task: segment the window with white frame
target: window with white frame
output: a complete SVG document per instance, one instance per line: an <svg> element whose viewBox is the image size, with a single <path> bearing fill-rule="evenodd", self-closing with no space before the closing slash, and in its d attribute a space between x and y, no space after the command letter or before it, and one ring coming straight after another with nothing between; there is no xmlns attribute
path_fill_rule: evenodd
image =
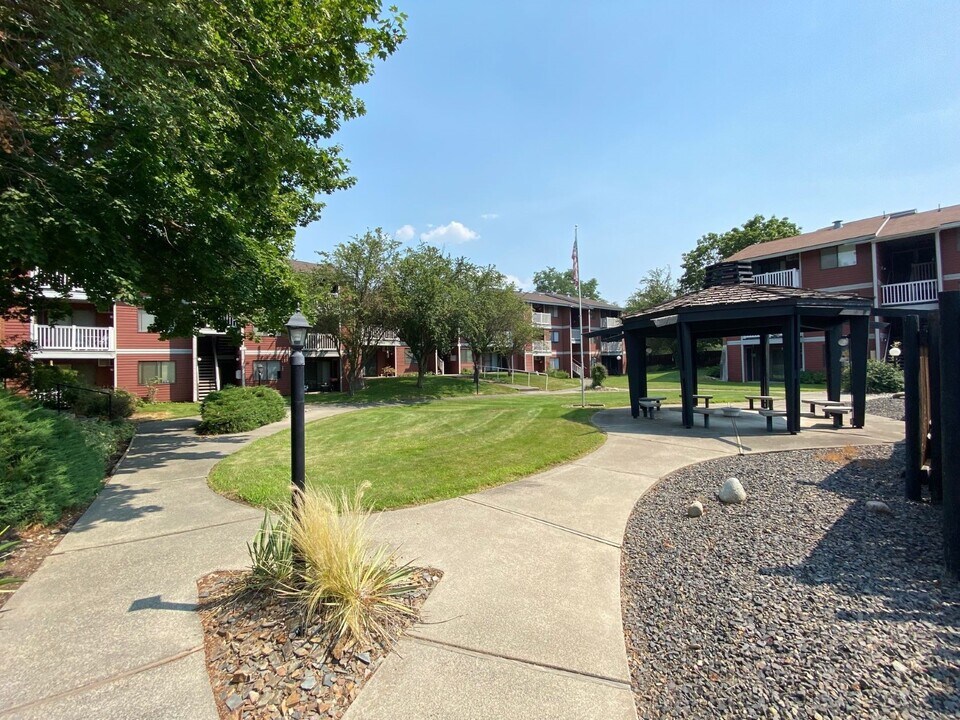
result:
<svg viewBox="0 0 960 720"><path fill-rule="evenodd" d="M560 368L560 358L556 357L552 357L554 358L551 358L551 369L556 370Z"/></svg>
<svg viewBox="0 0 960 720"><path fill-rule="evenodd" d="M560 332L555 330L551 332L551 342L555 344L560 342Z"/></svg>
<svg viewBox="0 0 960 720"><path fill-rule="evenodd" d="M551 306L551 316L554 317L558 317L559 314L559 310L558 306Z"/></svg>
<svg viewBox="0 0 960 720"><path fill-rule="evenodd" d="M820 263L821 269L830 269L853 266L857 265L856 247L852 245L846 245L820 249Z"/></svg>
<svg viewBox="0 0 960 720"><path fill-rule="evenodd" d="M281 374L281 362L277 360L262 360L253 362L253 375L256 382L274 382L279 381Z"/></svg>
<svg viewBox="0 0 960 720"><path fill-rule="evenodd" d="M176 366L174 361L140 361L138 364L138 381L140 385L145 386L152 384L172 384L176 382Z"/></svg>
<svg viewBox="0 0 960 720"><path fill-rule="evenodd" d="M148 313L142 308L138 308L138 332L144 333L151 332L150 327L155 321L155 315Z"/></svg>

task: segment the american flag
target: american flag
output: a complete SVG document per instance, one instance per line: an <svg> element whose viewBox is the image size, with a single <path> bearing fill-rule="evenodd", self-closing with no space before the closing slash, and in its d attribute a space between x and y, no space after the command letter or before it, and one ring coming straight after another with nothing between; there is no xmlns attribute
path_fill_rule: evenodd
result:
<svg viewBox="0 0 960 720"><path fill-rule="evenodd" d="M579 268L578 247L576 238L573 247L572 253L573 271L573 280L574 284L579 286L580 281L579 278Z"/></svg>

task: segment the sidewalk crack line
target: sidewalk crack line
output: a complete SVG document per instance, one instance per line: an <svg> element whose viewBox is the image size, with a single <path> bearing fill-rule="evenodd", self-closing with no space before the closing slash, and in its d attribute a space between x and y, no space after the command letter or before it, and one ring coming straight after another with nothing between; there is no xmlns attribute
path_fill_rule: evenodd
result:
<svg viewBox="0 0 960 720"><path fill-rule="evenodd" d="M476 499L462 496L458 499L468 502L506 513L522 517L547 526L590 540L621 550L621 545L617 543L565 526L525 513L509 509L490 503L483 502Z"/></svg>

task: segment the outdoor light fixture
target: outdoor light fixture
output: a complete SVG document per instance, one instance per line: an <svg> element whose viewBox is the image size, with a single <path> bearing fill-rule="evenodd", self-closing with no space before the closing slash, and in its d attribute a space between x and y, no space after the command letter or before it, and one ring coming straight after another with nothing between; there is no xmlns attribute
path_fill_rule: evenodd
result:
<svg viewBox="0 0 960 720"><path fill-rule="evenodd" d="M304 315L298 310L288 321L286 325L289 339L293 351L290 357L291 375L291 471L293 508L298 508L305 486L305 387L304 383L305 367L305 360L302 352L310 325Z"/></svg>
<svg viewBox="0 0 960 720"><path fill-rule="evenodd" d="M901 348L895 345L889 349L888 354L895 361L901 354Z"/></svg>
<svg viewBox="0 0 960 720"><path fill-rule="evenodd" d="M839 338L838 343L839 347L844 348L846 348L849 344L849 338L845 336L843 336Z"/></svg>
<svg viewBox="0 0 960 720"><path fill-rule="evenodd" d="M647 355L651 355L653 351L654 350L650 347L647 347L646 349L646 353Z"/></svg>

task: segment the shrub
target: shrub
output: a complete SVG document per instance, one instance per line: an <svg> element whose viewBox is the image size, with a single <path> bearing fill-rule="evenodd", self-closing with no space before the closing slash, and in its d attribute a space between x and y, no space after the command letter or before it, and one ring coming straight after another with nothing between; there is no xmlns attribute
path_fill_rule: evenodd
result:
<svg viewBox="0 0 960 720"><path fill-rule="evenodd" d="M705 375L708 377L718 379L722 377L722 368L718 365L713 365L715 366L710 366L705 369Z"/></svg>
<svg viewBox="0 0 960 720"><path fill-rule="evenodd" d="M826 373L823 371L809 371L805 370L800 372L799 380L801 384L814 385L826 384Z"/></svg>
<svg viewBox="0 0 960 720"><path fill-rule="evenodd" d="M68 403L75 414L79 416L107 418L113 420L128 418L133 414L139 402L139 398L131 393L121 389L104 392L90 387L87 391L74 389L69 396L65 393L65 402L69 401Z"/></svg>
<svg viewBox="0 0 960 720"><path fill-rule="evenodd" d="M383 621L392 614L399 612L410 613L410 609L396 598L411 589L410 580L413 570L408 565L398 566L395 554L383 546L373 546L368 531L369 511L364 510L361 503L363 486L352 499L344 494L338 497L325 490L309 487L302 496L299 511L291 518L291 534L294 545L303 561L299 588L308 623L319 617L336 636L366 643L374 636L388 634Z"/></svg>
<svg viewBox="0 0 960 720"><path fill-rule="evenodd" d="M551 370L548 374L550 377L558 379L568 379L570 376L568 372L561 370L554 369L556 370Z"/></svg>
<svg viewBox="0 0 960 720"><path fill-rule="evenodd" d="M19 544L17 541L0 541L0 570L2 570L3 564L6 557L15 546ZM20 583L23 581L14 577L0 577L0 592L13 592L9 589L3 589L3 586ZM9 526L0 531L0 539L4 536L9 529Z"/></svg>
<svg viewBox="0 0 960 720"><path fill-rule="evenodd" d="M201 404L201 421L197 431L202 434L218 434L244 432L284 419L286 412L286 406L278 391L266 386L246 387L232 386L219 391L210 393Z"/></svg>
<svg viewBox="0 0 960 720"><path fill-rule="evenodd" d="M111 424L93 420L79 421L67 415L58 415L31 402L0 391L0 525L24 526L35 523L48 524L57 521L66 509L82 505L92 499L101 486L108 458L115 452L118 432Z"/></svg>
<svg viewBox="0 0 960 720"><path fill-rule="evenodd" d="M897 365L880 360L868 359L867 364L867 376L866 389L868 393L885 393L900 392L904 390L904 378L902 369ZM844 391L849 392L851 387L850 368L846 365L843 370L842 382Z"/></svg>
<svg viewBox="0 0 960 720"><path fill-rule="evenodd" d="M598 388L602 387L603 383L606 379L608 374L605 366L599 363L593 365L591 368L592 388Z"/></svg>
<svg viewBox="0 0 960 720"><path fill-rule="evenodd" d="M273 520L269 510L265 511L260 527L252 543L247 544L252 570L251 580L254 587L265 588L282 588L288 584L293 574L293 547L289 530L290 514L289 509L279 512L277 521Z"/></svg>

